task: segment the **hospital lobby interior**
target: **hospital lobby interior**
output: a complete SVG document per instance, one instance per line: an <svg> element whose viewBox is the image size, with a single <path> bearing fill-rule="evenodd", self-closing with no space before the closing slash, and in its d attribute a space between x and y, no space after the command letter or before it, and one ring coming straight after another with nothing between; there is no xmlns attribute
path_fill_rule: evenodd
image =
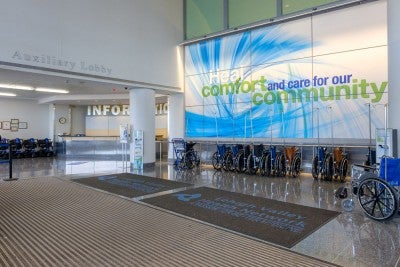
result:
<svg viewBox="0 0 400 267"><path fill-rule="evenodd" d="M400 8L400 1L390 0L118 0L118 4L103 0L57 2L24 0L5 4L0 16L0 75L0 266L366 266L400 266L400 163L398 159L399 95L400 77L396 72L400 67L400 20L396 15Z"/></svg>

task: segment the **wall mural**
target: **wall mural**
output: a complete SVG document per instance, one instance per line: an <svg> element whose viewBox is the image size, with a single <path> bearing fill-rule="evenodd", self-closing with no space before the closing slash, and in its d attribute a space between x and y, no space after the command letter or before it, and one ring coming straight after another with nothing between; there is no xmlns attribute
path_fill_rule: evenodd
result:
<svg viewBox="0 0 400 267"><path fill-rule="evenodd" d="M386 3L374 3L263 28L193 44L186 47L185 56L186 137L266 138L329 138L333 135L337 138L355 138L368 139L370 122L372 129L384 127L384 106L387 102L388 83L387 78Z"/></svg>

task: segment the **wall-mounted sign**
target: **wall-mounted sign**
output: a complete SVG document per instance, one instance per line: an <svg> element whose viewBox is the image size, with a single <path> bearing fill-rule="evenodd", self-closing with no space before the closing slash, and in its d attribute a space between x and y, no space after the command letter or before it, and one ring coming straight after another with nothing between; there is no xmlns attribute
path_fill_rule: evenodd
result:
<svg viewBox="0 0 400 267"><path fill-rule="evenodd" d="M155 110L155 115L164 115L168 114L168 103L158 103L157 105L156 103Z"/></svg>
<svg viewBox="0 0 400 267"><path fill-rule="evenodd" d="M129 116L129 105L93 105L87 107L87 116ZM159 103L155 105L155 115L164 115L168 114L168 103Z"/></svg>
<svg viewBox="0 0 400 267"><path fill-rule="evenodd" d="M32 63L36 65L41 65L47 67L52 66L70 71L80 72L79 71L104 75L111 75L112 71L110 67L105 66L101 64L91 63L84 61L77 62L64 59L58 58L54 56L43 54L36 54L28 53L21 51L16 50L11 57L14 60L21 61L29 64Z"/></svg>
<svg viewBox="0 0 400 267"><path fill-rule="evenodd" d="M250 30L191 44L185 47L185 124L187 137L264 138L318 138L367 139L371 128L382 128L384 124L384 104L388 103L387 32L386 4L383 0L381 4L365 5L320 15ZM370 29L374 29L374 38L372 38ZM374 106L373 112L369 112L369 106Z"/></svg>
<svg viewBox="0 0 400 267"><path fill-rule="evenodd" d="M129 135L129 125L127 124L121 124L120 127L120 143L128 143Z"/></svg>
<svg viewBox="0 0 400 267"><path fill-rule="evenodd" d="M129 105L93 105L87 107L87 116L129 116Z"/></svg>

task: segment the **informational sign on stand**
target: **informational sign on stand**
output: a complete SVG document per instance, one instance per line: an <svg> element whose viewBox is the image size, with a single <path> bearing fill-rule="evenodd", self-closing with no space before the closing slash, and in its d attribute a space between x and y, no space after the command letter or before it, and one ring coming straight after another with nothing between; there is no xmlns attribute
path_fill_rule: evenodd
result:
<svg viewBox="0 0 400 267"><path fill-rule="evenodd" d="M120 143L128 143L129 133L129 125L127 124L121 124L120 127Z"/></svg>
<svg viewBox="0 0 400 267"><path fill-rule="evenodd" d="M376 129L376 163L380 163L382 156L395 157L396 159L397 155L397 129L393 129L390 128L386 129L387 132L385 137L385 129Z"/></svg>
<svg viewBox="0 0 400 267"><path fill-rule="evenodd" d="M143 169L143 131L141 130L134 130L133 151L133 169Z"/></svg>
<svg viewBox="0 0 400 267"><path fill-rule="evenodd" d="M130 128L129 124L121 124L120 127L120 142L122 146L122 159L123 167L125 170L128 166L128 146L127 148L129 141L130 134L129 136Z"/></svg>

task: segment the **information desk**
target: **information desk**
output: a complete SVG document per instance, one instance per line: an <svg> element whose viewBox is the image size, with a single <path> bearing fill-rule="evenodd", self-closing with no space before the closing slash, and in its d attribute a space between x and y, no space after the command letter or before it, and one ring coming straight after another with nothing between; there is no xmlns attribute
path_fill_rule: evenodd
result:
<svg viewBox="0 0 400 267"><path fill-rule="evenodd" d="M56 149L57 155L69 157L69 156L78 157L80 156L85 157L92 157L110 159L121 159L123 151L119 136L58 136L58 139L56 143ZM162 156L166 156L168 152L168 141L155 141L156 160L160 160ZM129 159L129 142L127 145L127 153Z"/></svg>
<svg viewBox="0 0 400 267"><path fill-rule="evenodd" d="M123 153L122 146L119 136L111 137L113 136L58 136L57 149L57 155L74 156L74 157L81 156L93 157L116 158L121 158ZM127 144L127 152L129 155L129 144Z"/></svg>

